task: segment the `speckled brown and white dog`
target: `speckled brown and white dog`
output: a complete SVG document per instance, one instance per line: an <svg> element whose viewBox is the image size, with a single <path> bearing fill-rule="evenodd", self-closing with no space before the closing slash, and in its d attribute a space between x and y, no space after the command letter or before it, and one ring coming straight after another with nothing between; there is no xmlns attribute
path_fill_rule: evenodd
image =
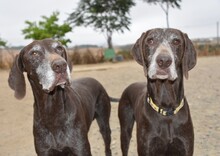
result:
<svg viewBox="0 0 220 156"><path fill-rule="evenodd" d="M132 52L134 58L139 64L143 66L144 72L147 79L147 83L143 82L139 82L132 84L125 89L121 97L119 104L119 117L121 129L121 147L123 156L127 156L128 152L129 144L134 123L136 120L137 128L137 148L139 156L193 156L194 136L193 127L190 115L189 107L184 92L183 76L188 77L188 71L194 67L196 63L196 52L188 36L179 30L175 29L164 29L156 28L148 31L142 34L133 47Z"/></svg>
<svg viewBox="0 0 220 156"><path fill-rule="evenodd" d="M12 67L9 77L9 85L15 92L15 97L19 99L23 98L25 95L25 80L23 72L26 72L29 81L31 85L34 97L34 137L36 153L40 156L91 156L90 146L87 135L92 121L96 119L105 143L105 149L106 155L111 156L111 151L110 147L111 139L111 132L109 124L110 111L111 109L109 97L102 85L94 79L90 78L84 78L72 81L70 78L70 71L67 62L67 54L64 47L59 42L49 39L47 39L34 41L25 47L24 47L16 58Z"/></svg>

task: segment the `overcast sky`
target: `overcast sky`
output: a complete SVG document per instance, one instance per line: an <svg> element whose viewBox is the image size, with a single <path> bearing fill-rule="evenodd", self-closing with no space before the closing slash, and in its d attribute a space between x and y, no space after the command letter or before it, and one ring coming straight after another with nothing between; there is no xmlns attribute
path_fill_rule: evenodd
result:
<svg viewBox="0 0 220 156"><path fill-rule="evenodd" d="M8 42L9 45L14 46L25 45L31 42L31 40L25 40L21 30L26 27L25 20L34 21L38 21L42 19L41 16L45 16L49 17L54 11L60 11L60 22L63 22L78 4L79 0L0 0L0 37ZM177 28L188 34L189 38L213 37L217 36L217 22L220 21L220 0L182 0L181 5L181 9L170 9L170 27ZM142 0L136 0L136 5L131 9L130 14L133 23L130 26L130 31L126 31L122 34L117 32L113 34L113 45L120 45L134 43L141 33L149 29L157 27L166 27L165 14L159 6L151 5L142 2ZM73 31L66 36L71 39L72 43L69 46L84 44L95 44L103 46L107 44L104 35L91 29L93 28L78 27L73 29Z"/></svg>

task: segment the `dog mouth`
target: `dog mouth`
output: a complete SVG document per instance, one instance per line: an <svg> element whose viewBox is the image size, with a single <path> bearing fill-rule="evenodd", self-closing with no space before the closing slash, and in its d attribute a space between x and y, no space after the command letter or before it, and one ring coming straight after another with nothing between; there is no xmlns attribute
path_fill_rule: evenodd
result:
<svg viewBox="0 0 220 156"><path fill-rule="evenodd" d="M57 76L56 77L55 82L56 86L57 86L61 84L66 83L67 79L67 74L65 73L59 73L55 75Z"/></svg>
<svg viewBox="0 0 220 156"><path fill-rule="evenodd" d="M60 86L61 88L65 88L65 86L70 84L70 83L67 73L57 73L56 72L54 81L51 86L51 87L48 88L50 89L46 89L44 90L48 93L52 91L57 87Z"/></svg>
<svg viewBox="0 0 220 156"><path fill-rule="evenodd" d="M173 76L169 69L164 69L158 68L155 72L155 73L149 76L150 79L155 80L168 80L173 81L177 78L174 74Z"/></svg>
<svg viewBox="0 0 220 156"><path fill-rule="evenodd" d="M149 77L152 79L161 79L162 80L170 78L169 77L169 72L166 70L161 69L157 69L154 74L153 74Z"/></svg>

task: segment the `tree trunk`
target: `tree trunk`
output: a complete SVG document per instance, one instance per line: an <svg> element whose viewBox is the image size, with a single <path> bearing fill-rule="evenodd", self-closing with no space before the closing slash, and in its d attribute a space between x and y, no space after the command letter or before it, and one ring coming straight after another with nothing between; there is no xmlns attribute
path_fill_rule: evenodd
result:
<svg viewBox="0 0 220 156"><path fill-rule="evenodd" d="M169 28L169 2L166 2L165 6L164 7L162 2L160 3L159 3L163 11L165 12L166 16L166 20L167 28Z"/></svg>
<svg viewBox="0 0 220 156"><path fill-rule="evenodd" d="M107 41L109 50L110 49L114 48L113 47L112 42L112 36L108 36Z"/></svg>
<svg viewBox="0 0 220 156"><path fill-rule="evenodd" d="M107 39L108 49L113 49L112 38L112 32L107 32Z"/></svg>
<svg viewBox="0 0 220 156"><path fill-rule="evenodd" d="M169 28L169 2L167 2L166 5L166 13L165 11L166 15L167 28Z"/></svg>

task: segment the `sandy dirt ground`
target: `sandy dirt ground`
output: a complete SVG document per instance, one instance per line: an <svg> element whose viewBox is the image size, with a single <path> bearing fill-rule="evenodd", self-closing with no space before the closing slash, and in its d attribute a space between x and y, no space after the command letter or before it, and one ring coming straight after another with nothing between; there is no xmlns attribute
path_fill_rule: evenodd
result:
<svg viewBox="0 0 220 156"><path fill-rule="evenodd" d="M189 80L185 80L185 93L189 103L193 122L194 124L195 137L194 156L220 156L220 57L208 57L206 58L199 58L197 65L189 74ZM0 71L0 156L32 156L36 155L35 152L32 132L33 118L33 98L31 89L28 81L26 81L27 87L27 93L24 99L20 100L14 99L13 92L8 86L7 81L9 71ZM144 77L142 67L133 61L128 62L116 63L113 64L109 63L93 65L87 65L75 66L72 75L73 79L81 77L92 77L97 79L103 84L110 96L116 97L120 97L123 90L130 84L137 81L146 81L146 78ZM120 143L120 131L117 111L118 103L112 103L112 109L110 122L112 133L112 140L111 147L113 156L121 156ZM94 121L89 132L89 138L92 152L94 156L104 156L104 148L103 141L99 132L96 121ZM129 152L129 156L137 156L136 143L136 128L134 127L133 135L130 146Z"/></svg>

